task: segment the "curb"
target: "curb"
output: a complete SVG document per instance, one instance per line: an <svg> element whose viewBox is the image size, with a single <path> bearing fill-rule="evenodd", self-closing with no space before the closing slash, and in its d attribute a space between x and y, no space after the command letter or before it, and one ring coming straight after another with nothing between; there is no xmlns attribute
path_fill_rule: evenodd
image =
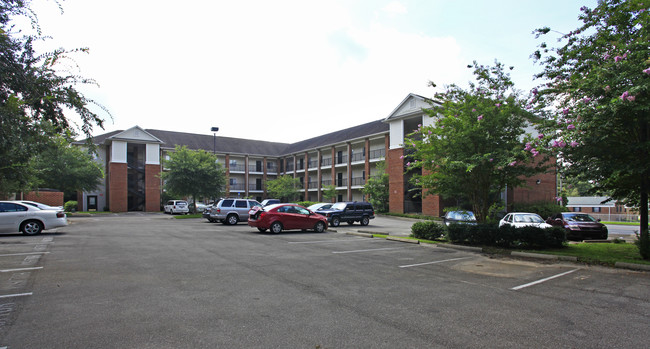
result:
<svg viewBox="0 0 650 349"><path fill-rule="evenodd" d="M550 260L561 260L566 261L577 262L577 257L573 256L552 255L548 254L544 254L524 252L519 252L513 251L512 253L511 251L511 256L519 257L532 258Z"/></svg>
<svg viewBox="0 0 650 349"><path fill-rule="evenodd" d="M361 230L357 230L357 232L362 233L371 234L386 235L390 235L390 233L388 232L379 232L375 231Z"/></svg>
<svg viewBox="0 0 650 349"><path fill-rule="evenodd" d="M347 232L346 235L351 235L365 237L369 238L373 238L373 235L369 233L361 232Z"/></svg>
<svg viewBox="0 0 650 349"><path fill-rule="evenodd" d="M440 244L436 244L436 246L441 247L454 249L467 251L474 252L482 253L484 249L477 247L475 247L460 245L446 244L442 243Z"/></svg>
<svg viewBox="0 0 650 349"><path fill-rule="evenodd" d="M386 239L387 240L397 241L402 242L416 244L420 244L420 242L419 240L415 240L402 238L397 237L387 236Z"/></svg>
<svg viewBox="0 0 650 349"><path fill-rule="evenodd" d="M640 264L630 263L620 262L616 262L615 265L616 268L621 268L626 269L637 270L650 271L650 265Z"/></svg>

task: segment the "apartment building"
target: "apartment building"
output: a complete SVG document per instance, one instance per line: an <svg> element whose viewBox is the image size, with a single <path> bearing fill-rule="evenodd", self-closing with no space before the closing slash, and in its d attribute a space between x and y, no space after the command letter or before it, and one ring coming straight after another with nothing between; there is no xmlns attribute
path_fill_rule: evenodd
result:
<svg viewBox="0 0 650 349"><path fill-rule="evenodd" d="M97 159L104 165L106 176L98 191L78 193L80 210L109 210L114 212L137 211L160 211L163 185L159 176L169 155L177 145L214 152L226 171L227 178L226 195L230 197L251 197L259 201L268 197L265 184L281 175L289 175L299 179L301 198L307 201L323 201L323 189L332 185L336 188L336 201L364 201L362 190L369 178L377 173L376 163L385 159L390 180L390 195L389 206L391 212L419 212L430 215L442 215L445 204L438 195L413 195L413 188L404 172L404 138L421 124L427 125L433 121L421 109L430 107L426 98L410 93L386 118L362 124L295 143L283 143L140 128L135 126L127 130L116 131L97 136L92 139L98 150ZM555 173L546 173L527 180L533 187L515 188L504 194L513 202L553 201L555 194ZM84 141L74 143L82 146Z"/></svg>

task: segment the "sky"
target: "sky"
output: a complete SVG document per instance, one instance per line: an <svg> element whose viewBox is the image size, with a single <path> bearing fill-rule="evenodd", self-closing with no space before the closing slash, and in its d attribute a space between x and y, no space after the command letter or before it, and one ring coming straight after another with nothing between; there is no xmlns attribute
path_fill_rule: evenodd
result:
<svg viewBox="0 0 650 349"><path fill-rule="evenodd" d="M467 66L473 62L490 66L495 60L516 68L511 73L516 88L527 92L538 83L532 76L542 70L530 57L542 41L531 34L534 29L547 26L564 34L578 27L579 8L584 5L594 8L597 0L492 0L399 0L273 0L224 1L191 0L179 1L157 0L61 0L62 13L54 0L32 0L32 8L37 15L43 34L52 37L43 44L42 49L88 47L91 53L74 55L74 65L66 63L81 76L92 78L100 85L77 86L85 95L106 107L111 115L94 108L105 121L104 130L95 127L93 135L139 126L145 129L156 129L212 135L211 127L219 127L218 136L292 143L387 117L410 92L431 98L436 91L451 83L465 86L473 77ZM78 120L71 111L68 119ZM431 80L439 87L427 86ZM558 45L554 38L549 45Z"/></svg>

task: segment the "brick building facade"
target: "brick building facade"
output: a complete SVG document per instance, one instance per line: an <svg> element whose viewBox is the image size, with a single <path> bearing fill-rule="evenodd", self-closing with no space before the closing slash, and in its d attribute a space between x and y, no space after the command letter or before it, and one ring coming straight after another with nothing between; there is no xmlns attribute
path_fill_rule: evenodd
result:
<svg viewBox="0 0 650 349"><path fill-rule="evenodd" d="M95 137L93 141L98 147L98 159L106 167L106 179L99 190L81 194L80 206L81 210L140 211L160 211L164 185L158 175L164 170L164 162L177 145L214 152L227 173L226 195L232 197L250 197L260 200L267 198L266 182L282 175L290 175L301 180L301 198L306 201L323 201L322 191L333 184L336 189L336 201L364 201L362 190L369 177L376 175L376 163L385 160L389 179L389 211L400 213L421 213L433 216L443 216L444 204L439 195L413 196L405 169L403 144L405 137L420 125L429 125L433 121L421 109L430 107L427 99L410 93L387 118L290 144L158 130L143 129L137 126L124 131L116 131ZM553 201L556 189L554 171L527 179L529 187L515 188L505 194L511 202ZM85 142L77 142L81 147Z"/></svg>

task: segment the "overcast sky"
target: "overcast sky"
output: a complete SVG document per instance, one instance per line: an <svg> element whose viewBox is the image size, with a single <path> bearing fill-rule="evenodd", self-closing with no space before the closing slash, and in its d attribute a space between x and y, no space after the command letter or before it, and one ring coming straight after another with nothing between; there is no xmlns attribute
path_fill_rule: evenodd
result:
<svg viewBox="0 0 650 349"><path fill-rule="evenodd" d="M88 47L91 54L75 56L82 76L95 78L101 87L82 87L86 96L98 101L111 111L113 119L106 115L105 130L95 129L95 135L137 125L143 128L209 134L212 125L221 128L216 135L283 142L294 142L387 117L410 92L431 98L436 90L426 85L433 80L439 87L451 83L465 85L472 75L466 65L476 60L481 64L492 64L495 59L516 69L511 73L517 88L528 91L535 85L532 76L541 69L529 58L539 43L530 32L546 25L561 32L568 32L578 27L579 8L584 5L594 7L597 0L496 0L492 1L410 0L294 0L251 0L247 1L195 0L176 1L158 0L64 0L62 14L53 0L32 0L44 34L52 36L48 44L67 48Z"/></svg>

